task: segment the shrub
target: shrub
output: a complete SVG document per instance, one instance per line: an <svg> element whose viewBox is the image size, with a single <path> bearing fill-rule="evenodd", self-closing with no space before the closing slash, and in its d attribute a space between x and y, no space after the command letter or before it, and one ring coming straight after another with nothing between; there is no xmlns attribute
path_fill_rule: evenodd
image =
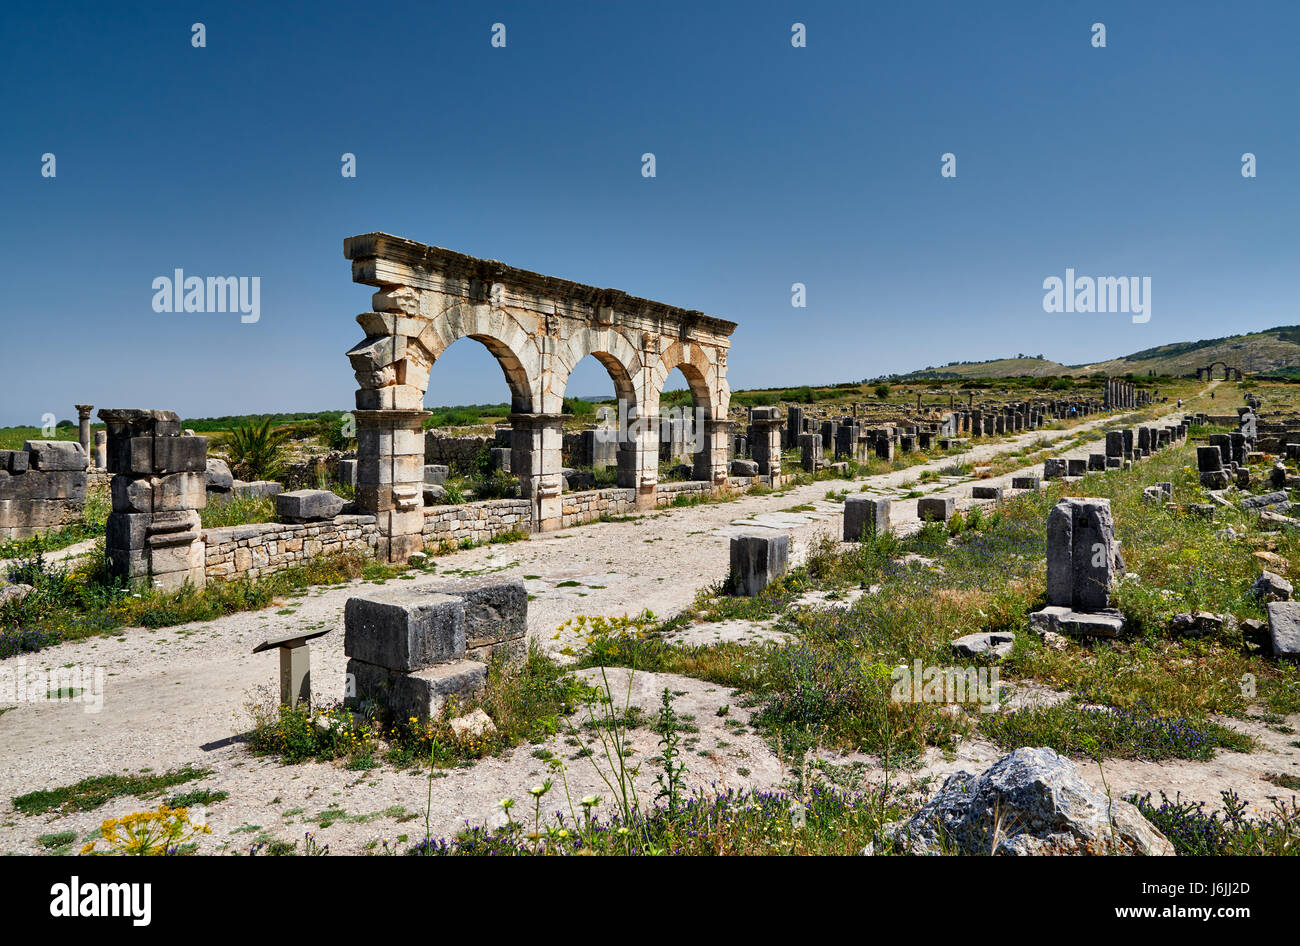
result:
<svg viewBox="0 0 1300 946"><path fill-rule="evenodd" d="M239 478L247 480L273 479L283 471L285 456L284 445L290 433L284 428L271 430L271 418L267 417L261 424L251 423L240 425L231 432L225 443L232 472Z"/></svg>

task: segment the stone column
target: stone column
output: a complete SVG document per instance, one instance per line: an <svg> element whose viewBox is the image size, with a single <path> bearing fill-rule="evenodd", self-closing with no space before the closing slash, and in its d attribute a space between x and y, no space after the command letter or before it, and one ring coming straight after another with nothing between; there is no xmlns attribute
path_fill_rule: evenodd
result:
<svg viewBox="0 0 1300 946"><path fill-rule="evenodd" d="M704 419L701 423L704 429L696 431L696 443L697 451L694 457L694 479L709 481L715 490L726 487L728 472L728 459L726 446L731 435L731 422L726 420Z"/></svg>
<svg viewBox="0 0 1300 946"><path fill-rule="evenodd" d="M358 512L375 516L381 537L376 550L377 557L392 563L403 563L423 548L423 480L424 448L423 421L431 414L420 409L396 409L360 410L353 411L357 427L357 481L355 499Z"/></svg>
<svg viewBox="0 0 1300 946"><path fill-rule="evenodd" d="M563 418L560 414L517 413L509 415L513 430L512 443L512 471L520 477L521 495L532 502L535 527L539 531L555 531L562 527L562 458ZM657 457L657 442L651 441L648 448ZM648 445L641 443L643 449Z"/></svg>
<svg viewBox="0 0 1300 946"><path fill-rule="evenodd" d="M93 405L89 404L79 404L75 406L78 413L79 423L79 441L89 461L92 456L91 447L92 448L90 422Z"/></svg>
<svg viewBox="0 0 1300 946"><path fill-rule="evenodd" d="M752 427L754 434L752 449L754 459L757 463L759 475L770 477L773 482L780 475L781 462L782 422L777 408L754 408Z"/></svg>
<svg viewBox="0 0 1300 946"><path fill-rule="evenodd" d="M1109 500L1093 498L1069 498L1059 501L1049 514L1047 529L1047 596L1049 605L1087 612L1103 611L1109 607L1109 593L1116 579L1124 573L1124 565L1115 536Z"/></svg>
<svg viewBox="0 0 1300 946"><path fill-rule="evenodd" d="M804 471L814 473L820 468L822 460L822 442L819 434L801 434L799 438L801 454L801 466Z"/></svg>
<svg viewBox="0 0 1300 946"><path fill-rule="evenodd" d="M94 431L94 450L92 464L96 470L102 470L106 469L107 463L107 431Z"/></svg>
<svg viewBox="0 0 1300 946"><path fill-rule="evenodd" d="M98 413L107 426L107 469L114 474L110 484L112 507L106 530L106 550L111 574L131 580L148 579L155 588L172 589L188 584L199 589L205 584L205 549L198 510L206 505L206 437L182 436L178 414L163 410L102 410Z"/></svg>

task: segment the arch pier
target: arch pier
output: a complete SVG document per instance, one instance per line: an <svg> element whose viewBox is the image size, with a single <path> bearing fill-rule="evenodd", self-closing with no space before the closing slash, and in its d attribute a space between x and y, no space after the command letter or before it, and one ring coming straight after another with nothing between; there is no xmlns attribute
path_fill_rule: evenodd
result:
<svg viewBox="0 0 1300 946"><path fill-rule="evenodd" d="M586 355L593 355L607 368L619 399L618 486L635 490L638 508L653 508L658 488L659 399L672 368L685 374L702 421L694 464L695 477L721 489L727 481L730 391L726 378L727 353L736 323L666 304L534 272L381 233L367 233L344 240L344 256L351 261L353 281L375 287L371 310L356 317L366 337L347 353L357 381L356 408L358 440L357 509L377 516L384 554L391 561L404 561L423 547L423 444L424 398L435 362L452 343L467 336L485 345L500 365L511 392L512 472L519 476L522 497L530 502L533 530L549 532L562 524L562 402L570 372Z"/></svg>

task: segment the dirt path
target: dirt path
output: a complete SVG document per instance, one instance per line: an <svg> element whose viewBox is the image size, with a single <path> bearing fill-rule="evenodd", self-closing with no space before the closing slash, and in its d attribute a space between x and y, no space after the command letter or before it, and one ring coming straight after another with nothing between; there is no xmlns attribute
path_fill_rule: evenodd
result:
<svg viewBox="0 0 1300 946"><path fill-rule="evenodd" d="M54 830L41 818L26 818L8 811L11 796L110 772L162 771L190 764L214 769L202 787L228 791L231 797L208 812L214 832L204 849L248 843L261 832L291 840L312 829L341 850L359 850L377 837L423 836L425 822L403 820L424 809L431 784L424 778L385 769L353 773L331 765L282 766L252 757L229 738L247 729L246 703L269 695L277 673L275 653L250 654L261 639L297 628L327 627L334 631L312 644L313 690L319 702L330 703L343 692L342 614L345 601L362 582L343 588L314 589L275 608L162 630L133 629L5 662L33 671L77 664L105 669L103 709L90 714L78 703L25 703L0 715L0 811L0 850L33 850L34 836ZM839 535L842 506L823 498L828 490L870 488L898 495L925 470L948 467L952 457L854 482L824 481L765 496L745 496L734 502L664 510L630 521L592 524L507 545L484 546L438 558L438 575L497 573L524 581L531 595L529 632L546 646L560 649L571 641L552 639L558 625L578 614L622 615L648 608L664 617L691 603L698 589L725 578L728 566L727 539L738 530L775 529L791 533L796 562L819 530ZM718 705L735 702L723 687L683 678L671 679L701 726L691 772L697 784L776 785L783 768L760 738L712 715ZM500 817L495 803L504 796L520 797L547 772L527 746L432 780L434 835ZM975 466L1043 439L1073 437L1120 419L1108 416L1062 431L1031 431L962 453L960 460ZM121 799L98 811L58 820L58 829L85 833L106 817L145 806ZM610 797L586 761L569 763L575 797L594 792ZM893 509L896 529L916 529L915 500L900 500ZM970 504L970 480L923 486ZM646 674L637 683L637 700L651 708L663 683ZM350 814L326 828L306 819L339 805ZM1096 438L1064 455L1077 456L1096 450ZM559 756L575 751L557 738L549 748ZM737 707L728 718L744 723L747 715ZM812 511L782 512L798 505Z"/></svg>

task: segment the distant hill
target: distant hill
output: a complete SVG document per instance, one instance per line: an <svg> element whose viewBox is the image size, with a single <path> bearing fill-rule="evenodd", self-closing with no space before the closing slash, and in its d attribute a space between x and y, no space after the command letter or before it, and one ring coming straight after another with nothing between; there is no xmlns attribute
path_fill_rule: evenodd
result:
<svg viewBox="0 0 1300 946"><path fill-rule="evenodd" d="M1040 357L1022 356L970 363L957 363L915 371L898 377L903 380L944 377L985 378L1024 375L1034 376L1085 375L1100 373L1115 376L1127 374L1194 375L1197 369L1213 362L1224 362L1247 373L1300 375L1300 326L1281 326L1254 333L1168 344L1103 361L1081 365L1067 365Z"/></svg>

